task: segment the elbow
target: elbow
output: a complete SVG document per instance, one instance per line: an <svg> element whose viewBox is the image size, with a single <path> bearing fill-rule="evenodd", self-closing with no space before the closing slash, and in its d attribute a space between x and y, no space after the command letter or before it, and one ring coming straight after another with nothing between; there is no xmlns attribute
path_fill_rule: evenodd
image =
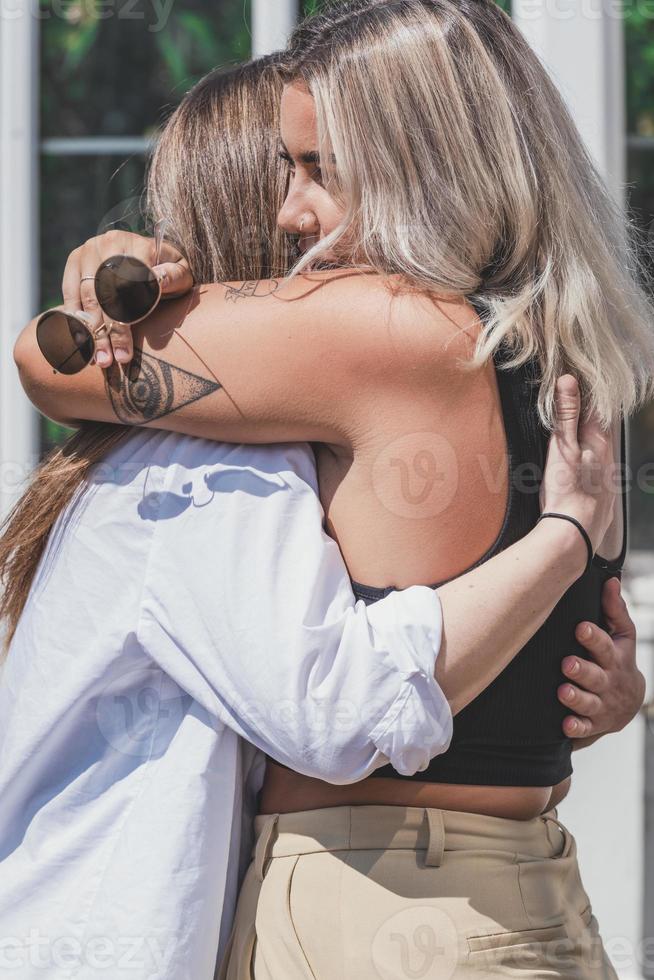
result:
<svg viewBox="0 0 654 980"><path fill-rule="evenodd" d="M21 382L23 379L23 375L29 362L29 351L31 344L30 337L35 336L36 320L34 319L22 330L17 339L14 346L13 351L14 362L21 376Z"/></svg>
<svg viewBox="0 0 654 980"><path fill-rule="evenodd" d="M39 389L39 360L40 354L36 340L36 325L37 319L35 318L22 330L15 343L13 351L14 362L16 366L21 384L28 398L35 404Z"/></svg>
<svg viewBox="0 0 654 980"><path fill-rule="evenodd" d="M352 759L346 760L335 755L328 758L313 758L309 763L304 759L301 765L289 763L291 767L309 778L333 785L348 785L358 782L368 776L370 772L362 772L361 768L353 769L352 764Z"/></svg>
<svg viewBox="0 0 654 980"><path fill-rule="evenodd" d="M373 760L379 754L374 752L374 746L369 746L369 751L361 751L361 746L348 741L342 743L332 740L327 744L315 746L310 749L305 745L301 748L288 746L284 765L309 778L333 785L348 785L356 783L370 776L376 767Z"/></svg>
<svg viewBox="0 0 654 980"><path fill-rule="evenodd" d="M45 416L64 426L76 426L78 422L63 417L52 387L53 372L49 368L36 342L36 325L39 318L35 318L20 332L13 349L13 357L23 391L35 408Z"/></svg>

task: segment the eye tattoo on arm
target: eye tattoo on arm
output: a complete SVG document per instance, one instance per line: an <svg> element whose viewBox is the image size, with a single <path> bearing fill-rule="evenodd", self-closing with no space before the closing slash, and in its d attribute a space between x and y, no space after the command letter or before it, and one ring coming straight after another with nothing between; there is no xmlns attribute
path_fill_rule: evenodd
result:
<svg viewBox="0 0 654 980"><path fill-rule="evenodd" d="M124 372L115 361L105 374L105 386L116 415L123 424L140 425L166 416L222 388L218 382L187 371L148 353L139 348L135 348L133 359Z"/></svg>
<svg viewBox="0 0 654 980"><path fill-rule="evenodd" d="M225 283L226 288L225 301L237 303L239 299L256 298L262 298L273 294L279 287L279 280L259 280L257 281L247 281L242 283L238 288L229 284Z"/></svg>

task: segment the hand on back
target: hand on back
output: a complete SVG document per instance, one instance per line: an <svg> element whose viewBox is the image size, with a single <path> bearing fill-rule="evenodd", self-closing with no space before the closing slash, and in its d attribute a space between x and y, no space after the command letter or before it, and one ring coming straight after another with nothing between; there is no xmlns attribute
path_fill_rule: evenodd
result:
<svg viewBox="0 0 654 980"><path fill-rule="evenodd" d="M581 420L581 400L578 382L571 374L558 378L556 393L556 426L550 438L545 469L540 491L541 511L566 514L580 522L586 531L596 553L613 521L617 489L614 481L615 457L614 434L603 430L597 416L593 413L585 420Z"/></svg>

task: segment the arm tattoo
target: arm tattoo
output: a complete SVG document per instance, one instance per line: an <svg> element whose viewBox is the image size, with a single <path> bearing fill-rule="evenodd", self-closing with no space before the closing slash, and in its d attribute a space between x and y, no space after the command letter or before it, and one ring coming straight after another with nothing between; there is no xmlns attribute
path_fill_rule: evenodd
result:
<svg viewBox="0 0 654 980"><path fill-rule="evenodd" d="M119 420L126 425L139 425L162 418L222 388L217 382L189 372L135 347L134 357L124 372L115 361L105 375L105 385L114 410Z"/></svg>
<svg viewBox="0 0 654 980"><path fill-rule="evenodd" d="M279 288L279 280L260 280L256 281L247 281L242 283L238 288L226 283L225 301L237 303L239 299L254 298L260 298L271 295Z"/></svg>

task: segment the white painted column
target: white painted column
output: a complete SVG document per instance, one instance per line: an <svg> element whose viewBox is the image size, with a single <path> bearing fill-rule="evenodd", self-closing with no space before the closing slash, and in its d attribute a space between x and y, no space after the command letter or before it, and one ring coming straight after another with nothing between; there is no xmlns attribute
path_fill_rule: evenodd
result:
<svg viewBox="0 0 654 980"><path fill-rule="evenodd" d="M567 101L577 125L617 200L623 200L626 164L624 32L621 0L513 0L513 19L544 62Z"/></svg>
<svg viewBox="0 0 654 980"><path fill-rule="evenodd" d="M38 253L38 112L39 20L30 9L29 0L0 0L0 516L4 515L18 496L38 457L38 416L25 396L19 383L12 355L15 340L21 329L37 311Z"/></svg>
<svg viewBox="0 0 654 980"><path fill-rule="evenodd" d="M299 0L252 0L252 58L259 57L285 48L289 37L297 22L299 14Z"/></svg>
<svg viewBox="0 0 654 980"><path fill-rule="evenodd" d="M607 736L593 747L573 754L575 774L571 794L559 809L561 818L577 837L582 875L608 951L621 978L641 978L644 828L645 721L641 716L620 734ZM620 0L513 0L513 18L550 72L566 100L583 137L617 202L625 202L626 142L624 39ZM623 589L634 615L641 617L639 578L640 566L635 552L628 557ZM638 652L641 669L650 674L651 649L642 633Z"/></svg>

